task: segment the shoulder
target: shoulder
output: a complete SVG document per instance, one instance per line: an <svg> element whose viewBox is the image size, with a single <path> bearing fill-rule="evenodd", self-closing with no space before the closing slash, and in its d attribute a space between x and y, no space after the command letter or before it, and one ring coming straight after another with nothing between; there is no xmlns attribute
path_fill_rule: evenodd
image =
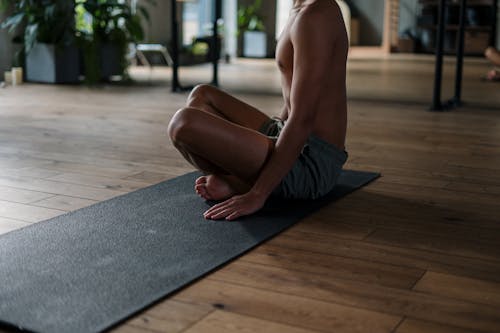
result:
<svg viewBox="0 0 500 333"><path fill-rule="evenodd" d="M334 0L327 3L321 3L309 5L303 8L296 16L292 29L292 34L304 35L316 35L319 33L323 38L328 37L337 37L345 33L345 27L340 9Z"/></svg>

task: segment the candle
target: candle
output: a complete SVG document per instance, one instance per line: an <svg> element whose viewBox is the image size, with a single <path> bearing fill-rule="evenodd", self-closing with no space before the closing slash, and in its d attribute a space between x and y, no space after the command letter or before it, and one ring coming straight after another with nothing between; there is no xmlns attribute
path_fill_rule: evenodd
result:
<svg viewBox="0 0 500 333"><path fill-rule="evenodd" d="M6 84L11 84L12 82L12 75L10 71L5 71L4 76L4 80Z"/></svg>
<svg viewBox="0 0 500 333"><path fill-rule="evenodd" d="M12 80L12 85L14 86L19 85L23 83L23 69L20 67L13 67L11 72Z"/></svg>

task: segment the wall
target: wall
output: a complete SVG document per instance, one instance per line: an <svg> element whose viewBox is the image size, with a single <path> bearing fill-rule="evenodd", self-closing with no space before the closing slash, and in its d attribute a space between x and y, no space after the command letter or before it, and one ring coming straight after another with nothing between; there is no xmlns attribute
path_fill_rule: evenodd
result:
<svg viewBox="0 0 500 333"><path fill-rule="evenodd" d="M237 47L237 0L223 0L223 9L224 31L224 48L227 55L231 57L236 57L238 52Z"/></svg>
<svg viewBox="0 0 500 333"><path fill-rule="evenodd" d="M382 44L384 21L384 0L346 0L346 3L350 6L352 17L357 17L360 21L360 45L365 46L379 46Z"/></svg>
<svg viewBox="0 0 500 333"><path fill-rule="evenodd" d="M417 25L416 18L419 13L419 0L400 0L400 14L399 35L409 30L414 31Z"/></svg>
<svg viewBox="0 0 500 333"><path fill-rule="evenodd" d="M150 23L145 22L144 27L146 34L146 38L145 42L150 43L157 43L166 45L171 39L170 1L158 0L155 6L149 4L143 0L139 0L139 3L147 8L149 12L150 16Z"/></svg>

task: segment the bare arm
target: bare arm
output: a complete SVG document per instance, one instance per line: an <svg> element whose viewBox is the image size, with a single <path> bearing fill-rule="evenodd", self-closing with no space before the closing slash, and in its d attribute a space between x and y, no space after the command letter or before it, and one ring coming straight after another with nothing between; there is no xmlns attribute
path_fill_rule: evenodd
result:
<svg viewBox="0 0 500 333"><path fill-rule="evenodd" d="M250 214L260 209L274 189L291 169L313 129L317 109L322 93L324 78L330 72L327 67L330 63L333 45L329 45L324 41L334 39L330 34L335 33L332 29L325 29L325 24L318 24L318 19L325 19L319 16L317 12L305 12L298 16L291 32L291 38L294 50L293 75L290 96L290 110L287 122L281 133L270 157L252 188L248 193L241 196L236 196L208 210L204 217L216 219L224 218L232 220L241 216Z"/></svg>
<svg viewBox="0 0 500 333"><path fill-rule="evenodd" d="M288 118L288 108L286 104L283 107L279 117L279 119L283 120L287 120Z"/></svg>
<svg viewBox="0 0 500 333"><path fill-rule="evenodd" d="M268 162L262 171L251 191L267 198L274 189L293 166L313 128L316 117L316 112L322 93L324 78L330 72L326 67L330 62L331 53L329 45L325 45L325 33L324 25L319 24L316 17L317 13L305 13L299 16L291 32L291 38L294 52L293 76L290 94L290 111L288 120L279 137L274 150ZM332 40L327 36L326 40Z"/></svg>

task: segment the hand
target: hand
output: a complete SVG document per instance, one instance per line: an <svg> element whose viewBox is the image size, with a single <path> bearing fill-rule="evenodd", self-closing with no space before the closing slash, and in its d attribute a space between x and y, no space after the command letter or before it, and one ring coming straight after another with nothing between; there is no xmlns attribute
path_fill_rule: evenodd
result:
<svg viewBox="0 0 500 333"><path fill-rule="evenodd" d="M261 209L264 205L267 198L266 196L249 192L245 194L235 196L221 203L215 205L209 209L204 214L204 218L214 220L225 219L229 221L234 220L240 217L254 213Z"/></svg>

